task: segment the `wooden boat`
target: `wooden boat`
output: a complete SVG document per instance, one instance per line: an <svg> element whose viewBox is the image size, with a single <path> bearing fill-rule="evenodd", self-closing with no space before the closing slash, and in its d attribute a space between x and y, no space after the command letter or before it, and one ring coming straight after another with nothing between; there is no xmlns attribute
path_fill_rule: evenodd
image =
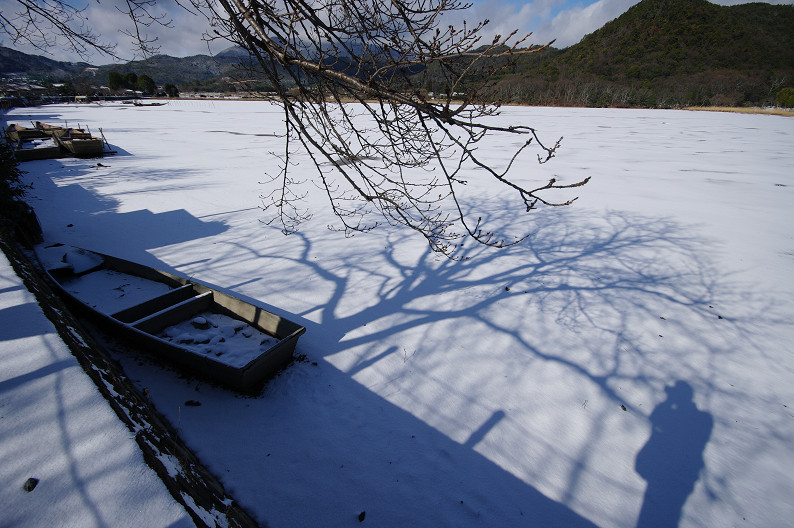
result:
<svg viewBox="0 0 794 528"><path fill-rule="evenodd" d="M10 124L4 131L6 137L10 142L15 143L32 139L47 137L47 134L36 128L30 128L15 124Z"/></svg>
<svg viewBox="0 0 794 528"><path fill-rule="evenodd" d="M262 383L290 363L297 340L306 328L262 308L226 294L201 283L135 263L107 255L69 246L58 244L49 246L38 246L36 252L47 274L54 284L67 298L92 314L108 327L141 346L146 351L201 376L242 392L251 392L261 388Z"/></svg>
<svg viewBox="0 0 794 528"><path fill-rule="evenodd" d="M82 137L74 137L71 135L60 135L62 136L53 135L53 137L60 147L64 149L72 155L78 157L102 157L104 154L104 144L102 139L94 138L90 136L86 138Z"/></svg>
<svg viewBox="0 0 794 528"><path fill-rule="evenodd" d="M13 146L13 152L16 160L21 162L25 161L55 159L64 157L65 153L59 145L51 138L38 138L24 141L20 139Z"/></svg>
<svg viewBox="0 0 794 528"><path fill-rule="evenodd" d="M55 137L68 137L74 139L91 139L92 137L91 133L81 128L63 127L56 125L51 125L37 121L35 124L36 129L48 136Z"/></svg>
<svg viewBox="0 0 794 528"><path fill-rule="evenodd" d="M36 121L35 124L36 130L40 131L43 134L50 137L59 136L66 134L69 128L56 125L52 125Z"/></svg>

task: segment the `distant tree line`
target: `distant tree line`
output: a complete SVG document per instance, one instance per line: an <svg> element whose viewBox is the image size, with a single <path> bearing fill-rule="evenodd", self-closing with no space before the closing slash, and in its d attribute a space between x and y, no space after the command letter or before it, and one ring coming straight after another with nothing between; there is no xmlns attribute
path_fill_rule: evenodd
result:
<svg viewBox="0 0 794 528"><path fill-rule="evenodd" d="M142 92L147 95L153 94L156 90L156 85L152 79L146 75L139 76L133 72L129 72L122 74L114 70L108 73L108 85L111 90L115 92L125 90L137 90Z"/></svg>
<svg viewBox="0 0 794 528"><path fill-rule="evenodd" d="M158 91L157 85L152 78L145 74L139 75L133 72L129 72L122 74L114 70L108 73L108 86L112 92L117 92L127 90L139 91L144 95L156 95ZM165 84L162 90L170 97L178 97L179 92L175 85L171 84Z"/></svg>

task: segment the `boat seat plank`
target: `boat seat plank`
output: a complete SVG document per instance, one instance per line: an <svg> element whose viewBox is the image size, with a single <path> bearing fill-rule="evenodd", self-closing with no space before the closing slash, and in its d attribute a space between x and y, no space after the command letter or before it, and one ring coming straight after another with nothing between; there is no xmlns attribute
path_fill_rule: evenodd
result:
<svg viewBox="0 0 794 528"><path fill-rule="evenodd" d="M150 334L154 334L162 329L180 322L196 313L207 309L211 305L213 298L212 292L205 292L195 296L135 321L130 324L135 328Z"/></svg>
<svg viewBox="0 0 794 528"><path fill-rule="evenodd" d="M124 323L130 324L140 320L190 298L196 295L195 291L192 284L187 284L178 288L172 290L134 306L125 309L111 315L115 319Z"/></svg>

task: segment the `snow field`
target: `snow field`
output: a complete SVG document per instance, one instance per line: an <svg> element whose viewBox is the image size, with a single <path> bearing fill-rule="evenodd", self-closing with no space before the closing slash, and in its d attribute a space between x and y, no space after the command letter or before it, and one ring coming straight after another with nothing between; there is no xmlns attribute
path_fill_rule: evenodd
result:
<svg viewBox="0 0 794 528"><path fill-rule="evenodd" d="M277 166L279 111L267 103L176 101L155 109L66 105L13 111L8 120L70 121L102 130L121 153L101 160L57 160L26 163L32 200L48 240L89 248L187 275L260 303L308 327L296 350L308 358L286 370L257 398L246 399L129 356L120 358L131 377L149 389L157 408L179 426L186 441L245 507L269 526L357 526L359 512L378 526L636 526L643 506L680 515L680 526L786 526L794 511L787 494L794 472L794 372L791 345L794 340L794 173L794 120L776 116L652 110L505 108L500 120L535 126L548 143L565 136L556 159L539 167L530 151L517 167L521 178L573 182L592 175L591 183L564 196L580 195L573 207L541 210L526 218L506 205L505 197L473 170L463 201L509 235L528 229L532 236L512 249L492 250L467 242L460 251L468 260L450 261L429 252L424 242L407 231L389 227L349 239L325 227L335 222L316 191L306 203L315 215L298 234L286 237L261 222L265 172ZM683 506L664 496L644 497L669 477L638 473L637 454L650 452L656 469L681 466L677 487L695 486ZM706 422L712 420L706 444L687 443L687 457L673 457L663 448ZM497 138L481 147L482 157L499 161L510 139ZM295 177L309 181L314 173L306 155L296 154ZM691 411L677 422L657 412L670 406ZM684 399L674 386L693 391Z"/></svg>

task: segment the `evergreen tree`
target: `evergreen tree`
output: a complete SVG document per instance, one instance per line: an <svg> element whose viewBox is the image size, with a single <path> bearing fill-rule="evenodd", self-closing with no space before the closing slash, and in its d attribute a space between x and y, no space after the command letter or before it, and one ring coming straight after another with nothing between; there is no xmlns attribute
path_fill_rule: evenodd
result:
<svg viewBox="0 0 794 528"><path fill-rule="evenodd" d="M157 87L154 81L147 75L144 74L138 77L136 85L136 89L141 92L145 95L152 95L156 93Z"/></svg>
<svg viewBox="0 0 794 528"><path fill-rule="evenodd" d="M173 84L169 83L166 83L163 88L166 94L169 98L178 98L179 96L179 91L177 87Z"/></svg>
<svg viewBox="0 0 794 528"><path fill-rule="evenodd" d="M137 74L133 72L129 72L123 75L125 88L132 89L132 90L136 89L138 78Z"/></svg>
<svg viewBox="0 0 794 528"><path fill-rule="evenodd" d="M776 98L778 105L782 107L789 108L794 108L794 88L790 87L782 89L777 93Z"/></svg>
<svg viewBox="0 0 794 528"><path fill-rule="evenodd" d="M114 70L108 73L108 85L111 91L117 91L126 88L125 78L117 71Z"/></svg>

